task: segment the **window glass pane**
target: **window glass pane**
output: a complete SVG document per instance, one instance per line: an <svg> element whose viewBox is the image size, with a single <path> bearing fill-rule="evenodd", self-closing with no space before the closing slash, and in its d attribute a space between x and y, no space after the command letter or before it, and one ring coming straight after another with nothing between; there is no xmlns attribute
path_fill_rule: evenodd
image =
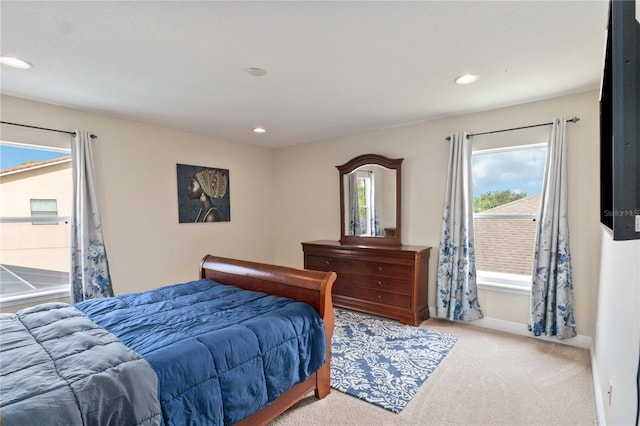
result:
<svg viewBox="0 0 640 426"><path fill-rule="evenodd" d="M8 142L0 141L0 169L3 173L8 169L10 169L44 161L59 159L70 155L70 149L38 147L29 145L19 144Z"/></svg>
<svg viewBox="0 0 640 426"><path fill-rule="evenodd" d="M531 275L533 262L533 254L535 239L536 222L531 219L506 219L476 218L474 222L475 234L475 245L476 265L478 270L523 275Z"/></svg>
<svg viewBox="0 0 640 426"><path fill-rule="evenodd" d="M479 271L495 272L519 275L531 275L536 227L535 219L538 215L546 155L546 146L537 145L504 150L481 151L473 154L472 163L474 194L474 210L476 214L474 219L476 264Z"/></svg>
<svg viewBox="0 0 640 426"><path fill-rule="evenodd" d="M485 212L496 207L521 198L537 195L541 192L546 153L546 145L506 150L496 150L482 151L473 154L472 163L474 209L475 213ZM537 209L528 208L527 213L537 213ZM517 206L518 213L525 213ZM486 213L498 213L493 210Z"/></svg>
<svg viewBox="0 0 640 426"><path fill-rule="evenodd" d="M32 215L36 214L43 214L51 216L57 216L57 200L53 199L31 199L30 202Z"/></svg>
<svg viewBox="0 0 640 426"><path fill-rule="evenodd" d="M10 147L0 142L0 155L2 159L2 168L0 172L0 215L4 221L0 225L0 301L4 302L21 297L28 297L53 291L57 289L67 290L69 286L70 242L70 225L57 219L44 222L31 222L32 217L69 217L71 213L72 182L70 154L59 149L50 151L12 144ZM57 226L37 226L43 224L54 224Z"/></svg>
<svg viewBox="0 0 640 426"><path fill-rule="evenodd" d="M30 199L31 209L31 217L57 217L57 200L53 199ZM58 225L57 219L53 221L48 221L44 222L40 221L36 222L32 222L32 224L37 225Z"/></svg>
<svg viewBox="0 0 640 426"><path fill-rule="evenodd" d="M359 235L367 236L371 235L371 186L372 182L370 172L363 172L357 176L358 193L358 197L360 225Z"/></svg>

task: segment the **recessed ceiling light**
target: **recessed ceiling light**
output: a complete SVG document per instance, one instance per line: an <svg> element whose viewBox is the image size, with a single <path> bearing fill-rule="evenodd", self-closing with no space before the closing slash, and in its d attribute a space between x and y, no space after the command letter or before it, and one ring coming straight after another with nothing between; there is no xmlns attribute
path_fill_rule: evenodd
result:
<svg viewBox="0 0 640 426"><path fill-rule="evenodd" d="M248 68L245 70L249 75L259 77L259 76L263 76L266 74L266 70L262 69L263 68L252 67L250 68Z"/></svg>
<svg viewBox="0 0 640 426"><path fill-rule="evenodd" d="M261 133L266 133L266 129L261 127L255 127L257 128L253 128L253 132L256 133L263 134Z"/></svg>
<svg viewBox="0 0 640 426"><path fill-rule="evenodd" d="M465 74L455 79L455 83L461 85L471 84L472 83L476 81L479 77L478 75L470 74Z"/></svg>
<svg viewBox="0 0 640 426"><path fill-rule="evenodd" d="M32 64L19 58L6 56L0 56L0 63L1 63L10 67L20 69L28 69L32 68Z"/></svg>

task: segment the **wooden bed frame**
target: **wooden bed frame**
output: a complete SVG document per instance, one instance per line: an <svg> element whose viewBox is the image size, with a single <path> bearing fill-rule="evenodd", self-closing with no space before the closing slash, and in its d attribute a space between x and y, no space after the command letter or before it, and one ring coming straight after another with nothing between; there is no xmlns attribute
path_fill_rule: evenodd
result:
<svg viewBox="0 0 640 426"><path fill-rule="evenodd" d="M330 377L331 339L333 334L334 320L331 292L336 276L336 272L323 272L286 267L206 255L201 261L200 278L205 278L244 289L263 292L300 301L311 305L322 317L325 325L327 360L323 366L304 381L295 385L284 393L268 406L241 420L237 425L265 425L313 391L319 400L330 393Z"/></svg>

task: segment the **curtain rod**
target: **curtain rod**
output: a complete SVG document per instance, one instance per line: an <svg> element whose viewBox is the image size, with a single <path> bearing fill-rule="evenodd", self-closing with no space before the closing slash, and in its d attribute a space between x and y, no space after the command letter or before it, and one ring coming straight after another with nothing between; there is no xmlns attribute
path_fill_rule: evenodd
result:
<svg viewBox="0 0 640 426"><path fill-rule="evenodd" d="M68 131L48 128L35 126L16 123L4 121L0 121L0 123L10 125L23 127L54 132L64 133L75 136L77 132L73 131ZM97 136L93 134L89 135L93 139L97 138Z"/></svg>
<svg viewBox="0 0 640 426"><path fill-rule="evenodd" d="M480 133L470 134L467 135L467 138L474 136L490 134L504 132L524 129L544 126L553 124L553 122L544 123L538 124L519 127L489 131ZM565 121L567 122L575 123L581 119L578 117L573 117ZM448 141L452 140L450 136L444 138Z"/></svg>

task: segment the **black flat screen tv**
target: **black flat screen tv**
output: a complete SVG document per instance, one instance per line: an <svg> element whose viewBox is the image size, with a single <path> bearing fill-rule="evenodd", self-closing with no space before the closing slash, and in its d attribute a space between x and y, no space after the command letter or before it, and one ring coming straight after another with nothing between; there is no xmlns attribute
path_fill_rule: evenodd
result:
<svg viewBox="0 0 640 426"><path fill-rule="evenodd" d="M633 1L611 0L610 7L600 99L600 222L612 231L614 240L640 239L640 23L636 9L639 2Z"/></svg>

